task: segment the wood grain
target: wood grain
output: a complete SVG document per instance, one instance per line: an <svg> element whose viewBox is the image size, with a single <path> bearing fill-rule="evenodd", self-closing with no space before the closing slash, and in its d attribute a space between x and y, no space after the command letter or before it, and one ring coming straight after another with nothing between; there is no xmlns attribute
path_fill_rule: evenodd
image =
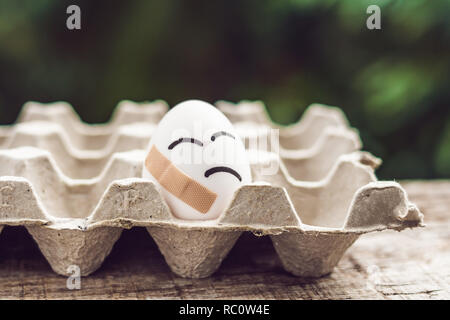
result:
<svg viewBox="0 0 450 320"><path fill-rule="evenodd" d="M67 290L66 279L53 273L31 237L23 227L6 227L0 236L0 299L7 299L299 299L450 299L450 181L404 181L403 185L408 191L410 200L416 203L425 215L426 228L402 231L386 231L363 236L348 250L333 273L321 279L305 279L294 277L283 270L268 237L258 238L249 234L243 234L217 273L210 278L195 280L180 278L171 273L155 244L144 228L137 228L125 231L100 269L89 277L81 279L81 290Z"/></svg>

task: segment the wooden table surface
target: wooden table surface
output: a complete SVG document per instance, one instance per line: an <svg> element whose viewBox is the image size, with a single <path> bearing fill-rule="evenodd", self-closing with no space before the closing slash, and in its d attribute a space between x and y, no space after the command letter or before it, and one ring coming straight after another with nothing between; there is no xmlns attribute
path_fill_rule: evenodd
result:
<svg viewBox="0 0 450 320"><path fill-rule="evenodd" d="M31 237L23 227L6 227L0 236L0 299L180 299L393 299L450 299L450 181L409 181L402 183L409 195L410 200L418 205L424 214L427 227L399 232L386 231L362 236L346 253L332 274L321 279L305 279L294 277L283 270L268 237L258 238L250 234L243 234L216 274L209 278L193 280L180 278L171 273L155 244L144 228L137 228L125 231L100 269L92 275L81 279L81 290L67 290L66 278L54 274Z"/></svg>

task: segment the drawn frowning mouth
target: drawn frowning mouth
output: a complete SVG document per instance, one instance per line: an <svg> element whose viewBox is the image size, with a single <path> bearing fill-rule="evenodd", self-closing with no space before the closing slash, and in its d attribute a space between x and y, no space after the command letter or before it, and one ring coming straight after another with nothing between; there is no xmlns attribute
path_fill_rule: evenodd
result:
<svg viewBox="0 0 450 320"><path fill-rule="evenodd" d="M241 183L242 179L239 173L233 169L229 167L223 166L218 166L208 169L207 172L206 170L204 175L207 179L210 175L220 172L224 172L229 173L233 175L234 175Z"/></svg>

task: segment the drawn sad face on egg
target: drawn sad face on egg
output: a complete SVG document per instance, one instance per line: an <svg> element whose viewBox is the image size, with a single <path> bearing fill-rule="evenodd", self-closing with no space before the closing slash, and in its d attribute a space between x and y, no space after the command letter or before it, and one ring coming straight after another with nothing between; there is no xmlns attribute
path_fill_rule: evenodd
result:
<svg viewBox="0 0 450 320"><path fill-rule="evenodd" d="M151 139L145 161L143 172L143 178L149 178L159 187L162 194L174 215L179 218L190 220L202 220L215 219L228 207L235 191L242 185L251 182L251 176L249 163L246 157L244 145L238 136L229 120L218 110L210 104L196 100L191 100L179 104L170 110L160 122Z"/></svg>

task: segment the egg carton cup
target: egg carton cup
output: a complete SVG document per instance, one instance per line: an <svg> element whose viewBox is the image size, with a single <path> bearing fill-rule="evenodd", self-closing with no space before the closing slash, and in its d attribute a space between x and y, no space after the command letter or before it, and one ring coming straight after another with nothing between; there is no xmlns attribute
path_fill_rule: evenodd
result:
<svg viewBox="0 0 450 320"><path fill-rule="evenodd" d="M276 153L266 153L250 157L254 183L238 188L229 206L215 221L185 221L175 218L155 185L149 180L140 178L145 151L139 150L113 154L100 176L90 179L70 179L62 173L50 152L30 147L0 150L0 225L25 226L56 273L68 276L71 265L78 265L83 276L87 276L99 268L123 230L135 227L146 227L173 272L183 277L196 278L207 277L216 271L243 231L260 236L270 236L276 251L285 269L296 276L319 277L330 273L345 251L361 234L388 229L400 230L410 227L421 226L423 217L417 207L409 202L406 193L397 182L377 182L373 170L380 162L369 153L356 152L339 156L325 178L315 182L294 180ZM281 168L275 175L265 175L265 168L275 163Z"/></svg>
<svg viewBox="0 0 450 320"><path fill-rule="evenodd" d="M122 100L116 107L109 121L103 124L90 124L84 123L70 104L66 102L57 102L44 104L36 102L27 102L23 107L15 124L37 121L43 121L55 123L61 125L67 137L74 149L85 150L96 150L103 149L114 143L109 140L116 140L119 133L118 128L124 125L139 123L152 124L157 124L168 110L168 104L161 100L139 103L127 100ZM0 145L8 144L9 137L14 134L15 125L8 125L6 126L0 126ZM124 132L132 131L131 127ZM122 151L119 149L113 149L116 151Z"/></svg>
<svg viewBox="0 0 450 320"><path fill-rule="evenodd" d="M3 136L3 149L9 149L24 146L33 146L49 151L57 162L62 172L70 178L81 179L90 179L99 175L114 153L136 149L145 149L159 119L167 109L165 103L159 102L140 105L129 101L122 101L118 106L112 117L112 125L94 125L92 128L82 122L68 103L58 103L43 105L36 103L27 103L22 111L17 125L0 128L7 131ZM252 148L252 141L265 141L265 144L257 144L257 147L267 146L263 149L274 150L279 153L284 163L295 179L307 181L315 181L323 178L340 155L361 149L361 142L356 130L349 127L345 117L333 108L320 105L310 106L296 126L301 128L301 133L296 139L296 149L287 149L277 144L278 139L273 140L267 125L244 121L234 124L248 150ZM79 149L82 141L87 142L82 146L86 149ZM148 123L131 121L141 121L147 117ZM335 121L323 119L341 119ZM296 170L300 166L304 170ZM73 128L78 128L76 134Z"/></svg>

